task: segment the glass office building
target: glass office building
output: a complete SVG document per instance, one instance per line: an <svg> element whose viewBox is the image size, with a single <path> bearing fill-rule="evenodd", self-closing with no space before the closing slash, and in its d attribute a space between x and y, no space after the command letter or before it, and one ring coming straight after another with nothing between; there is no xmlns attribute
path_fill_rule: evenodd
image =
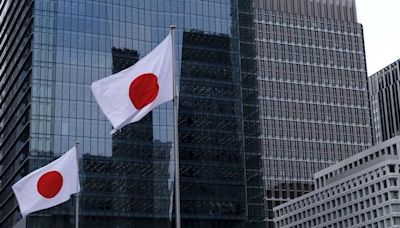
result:
<svg viewBox="0 0 400 228"><path fill-rule="evenodd" d="M372 145L371 128L368 105L368 91L362 25L358 23L354 0L261 0L254 2L255 28L256 34L258 75L260 92L260 108L266 207L268 227L272 227L273 207L313 190L313 174L337 162L364 150Z"/></svg>
<svg viewBox="0 0 400 228"><path fill-rule="evenodd" d="M264 220L258 104L252 2L232 0L60 0L0 0L0 212L0 227L12 227L21 219L11 185L30 172L58 157L79 140L81 180L82 188L80 222L81 227L171 227L172 191L170 166L173 159L172 103L168 103L160 106L138 123L130 125L111 136L111 126L99 109L90 91L90 83L126 68L151 51L168 33L169 25L177 25L177 49L178 75L181 80L179 120L182 227L260 227ZM27 227L72 227L74 223L74 201L70 200L62 205L30 215L27 219Z"/></svg>

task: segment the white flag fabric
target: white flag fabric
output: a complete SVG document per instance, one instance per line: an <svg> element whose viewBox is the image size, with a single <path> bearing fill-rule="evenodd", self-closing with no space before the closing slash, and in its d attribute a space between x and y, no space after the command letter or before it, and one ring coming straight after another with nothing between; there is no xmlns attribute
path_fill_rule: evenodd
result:
<svg viewBox="0 0 400 228"><path fill-rule="evenodd" d="M26 176L13 185L12 188L16 197L23 217L33 212L52 207L65 202L70 199L70 195L80 192L79 176L78 171L76 146L67 151L64 155L43 167L36 170Z"/></svg>
<svg viewBox="0 0 400 228"><path fill-rule="evenodd" d="M92 92L105 116L108 118L114 128L111 133L115 133L119 129L128 124L139 121L147 114L157 106L173 99L173 62L172 38L170 33L160 44L147 55L140 60L134 65L124 70L103 79L93 82L91 86Z"/></svg>

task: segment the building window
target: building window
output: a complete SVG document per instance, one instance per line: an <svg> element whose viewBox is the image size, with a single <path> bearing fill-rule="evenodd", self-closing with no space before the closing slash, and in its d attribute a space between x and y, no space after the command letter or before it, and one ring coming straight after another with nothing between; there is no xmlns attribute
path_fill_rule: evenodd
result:
<svg viewBox="0 0 400 228"><path fill-rule="evenodd" d="M395 173L395 165L389 165L389 172L391 173Z"/></svg>

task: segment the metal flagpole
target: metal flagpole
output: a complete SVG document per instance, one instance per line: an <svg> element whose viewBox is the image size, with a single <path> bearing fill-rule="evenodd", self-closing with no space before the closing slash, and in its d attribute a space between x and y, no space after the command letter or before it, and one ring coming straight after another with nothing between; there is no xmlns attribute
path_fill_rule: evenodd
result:
<svg viewBox="0 0 400 228"><path fill-rule="evenodd" d="M79 194L81 193L76 193L75 196L75 214L75 228L79 228ZM76 141L75 145L76 149L76 159L78 171L79 171L79 160L78 146L80 142L81 141ZM79 172L78 173L78 178L79 180ZM79 185L79 181L78 180L78 185Z"/></svg>
<svg viewBox="0 0 400 228"><path fill-rule="evenodd" d="M181 228L180 202L180 190L179 169L179 145L178 140L179 142L178 135L178 104L179 104L177 84L176 71L176 61L175 50L176 52L175 45L175 35L176 29L175 25L171 25L170 30L172 41L172 45L173 77L173 93L174 97L173 102L174 124L174 141L175 173L175 206L176 224L176 228Z"/></svg>

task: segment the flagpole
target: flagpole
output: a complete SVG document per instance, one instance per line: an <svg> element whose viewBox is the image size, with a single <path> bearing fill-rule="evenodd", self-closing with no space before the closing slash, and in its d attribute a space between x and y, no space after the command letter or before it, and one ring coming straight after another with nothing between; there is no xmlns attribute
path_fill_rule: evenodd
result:
<svg viewBox="0 0 400 228"><path fill-rule="evenodd" d="M170 30L172 41L172 54L173 68L172 66L173 74L173 94L174 98L173 101L174 123L174 157L175 163L174 161L175 167L175 206L176 224L176 228L181 228L181 224L180 203L180 191L179 168L179 149L178 126L178 101L179 103L178 94L177 84L176 71L176 61L175 50L176 52L175 43L176 45L175 38L176 26L171 24Z"/></svg>
<svg viewBox="0 0 400 228"><path fill-rule="evenodd" d="M79 192L75 194L75 228L79 228L79 194L80 194ZM78 146L80 142L81 141L77 141L75 142L76 154L76 158L78 173L78 180L79 180L79 159ZM79 185L79 181L78 181L78 185Z"/></svg>

